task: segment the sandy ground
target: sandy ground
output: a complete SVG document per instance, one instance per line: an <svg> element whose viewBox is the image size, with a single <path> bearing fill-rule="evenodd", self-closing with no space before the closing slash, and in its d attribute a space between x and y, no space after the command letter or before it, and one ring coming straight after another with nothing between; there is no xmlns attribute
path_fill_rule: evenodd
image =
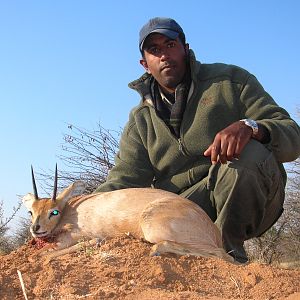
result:
<svg viewBox="0 0 300 300"><path fill-rule="evenodd" d="M0 257L0 300L24 299L17 271L21 272L25 285L28 299L134 299L138 300L175 299L260 299L277 299L300 300L300 270L287 270L255 263L251 263L245 266L238 266L217 259L199 258L188 256L179 257L172 255L160 257L149 257L151 245L127 236L105 240L99 248L91 247L83 249L75 253L64 255L44 266L42 260L32 262L28 262L28 256L34 255L36 248L29 243L8 255Z"/></svg>

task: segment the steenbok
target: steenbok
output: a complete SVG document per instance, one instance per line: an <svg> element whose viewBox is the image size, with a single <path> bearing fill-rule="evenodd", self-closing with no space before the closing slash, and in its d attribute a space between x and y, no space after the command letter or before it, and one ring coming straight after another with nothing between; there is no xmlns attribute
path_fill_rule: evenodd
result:
<svg viewBox="0 0 300 300"><path fill-rule="evenodd" d="M82 195L86 185L79 181L72 184L57 196L57 167L55 174L54 190L52 198L39 198L32 168L32 177L34 194L29 193L22 198L23 202L32 216L32 224L30 229L33 237L43 240L46 244L35 257L45 256L46 261L63 254L73 252L80 248L80 241L89 240L93 244L102 239L130 233L134 237L145 240L153 244L151 255L159 255L163 253L175 253L181 255L191 255L207 257L218 257L229 261L233 261L232 257L226 253L222 246L220 231L203 210L193 202L173 193L153 188L131 188L102 193L98 193L87 195Z"/></svg>

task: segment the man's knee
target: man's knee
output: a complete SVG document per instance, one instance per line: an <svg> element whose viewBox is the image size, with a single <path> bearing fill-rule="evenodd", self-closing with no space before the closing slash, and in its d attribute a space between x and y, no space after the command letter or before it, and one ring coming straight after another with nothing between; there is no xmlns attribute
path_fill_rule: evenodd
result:
<svg viewBox="0 0 300 300"><path fill-rule="evenodd" d="M266 177L268 178L273 177L273 173L280 174L281 173L278 165L272 153L260 143L254 140L250 140L243 150L239 158L228 162L226 164L222 164L212 165L209 171L208 178L208 190L214 190L216 184L224 185L228 187L232 185L236 181L236 177L242 174L243 180L244 185L248 178L249 180L253 180L253 178L259 178L259 180L262 175L262 181L265 181Z"/></svg>
<svg viewBox="0 0 300 300"><path fill-rule="evenodd" d="M255 140L251 139L247 145L246 145L241 154L238 160L241 163L245 164L245 166L255 163L255 164L264 162L271 154L271 153L264 145L259 142Z"/></svg>
<svg viewBox="0 0 300 300"><path fill-rule="evenodd" d="M228 163L227 167L232 168L239 170L246 170L242 173L246 178L248 174L249 180L253 180L253 176L255 177L255 181L259 184L267 196L268 199L272 199L274 191L277 190L278 186L285 188L284 187L284 183L285 179L277 161L276 160L272 152L268 150L265 146L255 140L251 140L246 146L239 159ZM245 190L247 189L245 186Z"/></svg>
<svg viewBox="0 0 300 300"><path fill-rule="evenodd" d="M264 183L265 187L270 186L277 186L279 181L282 181L284 185L285 178L282 171L272 152L268 150L265 146L258 142L254 140L250 140L244 149L239 159L237 159L227 163L226 165L222 165L221 168L225 173L227 168L236 170L237 174L241 173L245 180L246 180L248 176L250 180L253 180L253 176L259 183Z"/></svg>

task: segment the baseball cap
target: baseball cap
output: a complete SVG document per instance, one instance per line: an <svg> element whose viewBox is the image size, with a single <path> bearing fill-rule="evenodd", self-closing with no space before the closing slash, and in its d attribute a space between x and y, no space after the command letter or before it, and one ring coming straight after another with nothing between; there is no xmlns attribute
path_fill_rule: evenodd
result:
<svg viewBox="0 0 300 300"><path fill-rule="evenodd" d="M183 30L179 24L174 20L170 18L157 17L149 20L141 29L139 35L139 46L141 53L142 51L144 42L148 36L152 33L159 33L164 35L170 38L171 39L175 39L181 34L182 34L184 38L184 34Z"/></svg>

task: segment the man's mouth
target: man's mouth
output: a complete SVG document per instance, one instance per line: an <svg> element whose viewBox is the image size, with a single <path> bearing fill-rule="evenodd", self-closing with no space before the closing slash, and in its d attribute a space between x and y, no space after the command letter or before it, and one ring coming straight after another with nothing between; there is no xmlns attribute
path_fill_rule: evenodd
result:
<svg viewBox="0 0 300 300"><path fill-rule="evenodd" d="M161 67L161 71L168 70L170 70L174 69L175 65L171 64L167 64Z"/></svg>

